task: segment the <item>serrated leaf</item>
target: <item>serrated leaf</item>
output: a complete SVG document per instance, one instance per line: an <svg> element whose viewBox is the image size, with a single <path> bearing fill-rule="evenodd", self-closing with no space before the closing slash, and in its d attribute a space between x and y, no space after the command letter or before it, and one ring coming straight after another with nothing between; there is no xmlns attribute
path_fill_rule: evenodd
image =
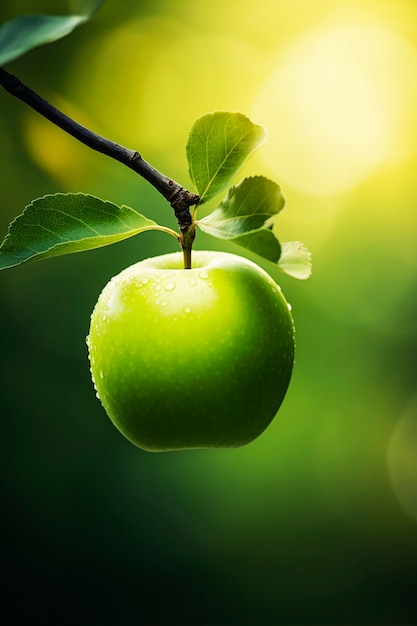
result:
<svg viewBox="0 0 417 626"><path fill-rule="evenodd" d="M30 261L102 247L122 240L147 230L167 230L128 207L116 205L86 194L56 194L45 196L33 201L11 224L7 235L0 247L0 269L6 269Z"/></svg>
<svg viewBox="0 0 417 626"><path fill-rule="evenodd" d="M302 280L308 279L310 277L312 269L311 260L311 255L307 248L300 242L296 241L292 242L285 242L281 244L281 256L278 263L278 268L286 274L292 277Z"/></svg>
<svg viewBox="0 0 417 626"><path fill-rule="evenodd" d="M199 227L205 232L218 238L229 240L273 263L281 271L295 278L302 279L308 278L311 272L311 260L309 251L299 242L280 243L272 230L275 216L283 209L285 202L279 186L273 181L261 176L244 179L241 183L230 188L227 195L217 208L209 215L198 221Z"/></svg>
<svg viewBox="0 0 417 626"><path fill-rule="evenodd" d="M209 215L199 220L198 224L203 231L219 238L228 239L233 239L252 231L269 226L273 217L283 209L285 202L279 186L274 182L262 176L257 176L243 179L238 185L230 187L226 196L217 208Z"/></svg>
<svg viewBox="0 0 417 626"><path fill-rule="evenodd" d="M273 219L284 207L285 202L279 186L274 182L262 176L258 176L243 179L238 185L230 187L226 196L217 209L203 219L199 220L198 224L201 230L218 238L230 240L274 263L278 262L281 252L280 244L272 231Z"/></svg>
<svg viewBox="0 0 417 626"><path fill-rule="evenodd" d="M265 139L265 130L260 126L255 124L245 116L239 113L217 112L204 115L195 122L189 134L186 148L190 177L200 197L200 203L207 201L225 189L250 155L254 152Z"/></svg>
<svg viewBox="0 0 417 626"><path fill-rule="evenodd" d="M101 6L102 0L85 0L78 3L80 10L77 14L65 16L25 15L6 22L0 28L0 66L8 63L20 57L30 50L44 44L58 40L69 34L76 28L90 19L91 15Z"/></svg>

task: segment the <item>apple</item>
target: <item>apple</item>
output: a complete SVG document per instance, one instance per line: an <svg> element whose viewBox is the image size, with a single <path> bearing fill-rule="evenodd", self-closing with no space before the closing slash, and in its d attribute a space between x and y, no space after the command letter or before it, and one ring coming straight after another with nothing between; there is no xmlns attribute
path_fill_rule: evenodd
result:
<svg viewBox="0 0 417 626"><path fill-rule="evenodd" d="M243 257L221 252L194 251L192 269L183 269L182 253L168 254L138 262L111 279L101 294L92 314L88 342L92 377L99 399L113 423L128 440L147 451L162 451L182 449L243 446L257 437L273 419L283 400L289 384L294 361L294 325L290 309L279 287L264 270Z"/></svg>

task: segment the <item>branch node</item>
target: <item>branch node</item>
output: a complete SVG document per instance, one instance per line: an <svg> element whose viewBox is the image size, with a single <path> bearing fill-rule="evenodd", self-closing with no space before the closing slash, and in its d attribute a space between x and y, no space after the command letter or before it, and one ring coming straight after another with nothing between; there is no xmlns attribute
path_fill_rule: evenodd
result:
<svg viewBox="0 0 417 626"><path fill-rule="evenodd" d="M198 195L194 194L183 188L180 188L173 196L170 200L171 207L174 209L175 215L179 225L181 233L187 232L192 223L192 217L189 209L192 206L198 204L200 198Z"/></svg>
<svg viewBox="0 0 417 626"><path fill-rule="evenodd" d="M129 156L129 160L131 163L135 163L137 161L143 160L141 154L137 151L132 151L132 153L130 157Z"/></svg>

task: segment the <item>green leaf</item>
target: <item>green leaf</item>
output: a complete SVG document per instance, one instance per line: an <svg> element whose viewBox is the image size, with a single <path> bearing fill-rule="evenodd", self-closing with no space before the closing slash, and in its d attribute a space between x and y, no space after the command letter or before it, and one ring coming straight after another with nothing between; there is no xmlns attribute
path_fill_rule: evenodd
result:
<svg viewBox="0 0 417 626"><path fill-rule="evenodd" d="M262 176L257 176L243 179L238 185L230 187L226 196L217 209L203 219L199 220L198 224L201 230L218 238L230 240L239 245L275 263L279 260L281 252L280 245L272 231L273 219L284 207L285 202L278 184Z"/></svg>
<svg viewBox="0 0 417 626"><path fill-rule="evenodd" d="M245 116L239 113L218 112L207 114L197 120L191 129L186 148L190 177L200 197L200 203L207 201L225 189L247 159L259 146L265 140L265 132L262 127L253 123Z"/></svg>
<svg viewBox="0 0 417 626"><path fill-rule="evenodd" d="M308 279L310 277L312 269L311 262L311 255L307 248L300 242L296 241L292 242L286 242L281 244L281 256L278 263L278 268L286 274L292 277L302 280Z"/></svg>
<svg viewBox="0 0 417 626"><path fill-rule="evenodd" d="M45 196L33 201L11 224L7 235L0 247L0 269L6 269L30 261L102 247L122 240L147 230L163 230L176 236L175 232L160 226L127 206L118 206L110 202L104 201L89 195L79 194L56 194Z"/></svg>
<svg viewBox="0 0 417 626"><path fill-rule="evenodd" d="M85 0L77 3L80 10L77 14L66 16L26 15L14 19L4 23L0 28L0 66L8 63L20 57L30 50L41 45L55 41L62 38L70 33L77 27L89 20L91 16L101 5L102 0Z"/></svg>
<svg viewBox="0 0 417 626"><path fill-rule="evenodd" d="M225 198L211 214L198 221L200 228L207 233L223 239L232 239L258 229L267 227L271 224L272 218L283 209L285 202L279 186L274 182L262 176L256 176L243 179L239 184L230 188Z"/></svg>
<svg viewBox="0 0 417 626"><path fill-rule="evenodd" d="M279 212L283 209L285 202L279 186L274 182L262 176L257 176L244 179L241 183L230 188L227 195L217 208L209 215L198 221L198 226L205 232L218 238L228 240L245 248L272 263L283 272L295 278L304 279L308 278L311 272L311 264L310 253L300 242L292 242L280 244L273 231L274 219Z"/></svg>

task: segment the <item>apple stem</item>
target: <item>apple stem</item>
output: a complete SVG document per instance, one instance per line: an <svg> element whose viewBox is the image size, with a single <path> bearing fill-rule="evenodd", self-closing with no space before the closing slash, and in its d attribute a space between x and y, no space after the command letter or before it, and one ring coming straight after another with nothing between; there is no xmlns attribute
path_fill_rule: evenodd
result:
<svg viewBox="0 0 417 626"><path fill-rule="evenodd" d="M184 269L191 269L192 265L192 247L195 237L195 224L191 223L189 227L186 231L182 232L179 238L183 252L184 265Z"/></svg>
<svg viewBox="0 0 417 626"><path fill-rule="evenodd" d="M191 269L191 249L189 249L183 248L184 268L185 269Z"/></svg>

